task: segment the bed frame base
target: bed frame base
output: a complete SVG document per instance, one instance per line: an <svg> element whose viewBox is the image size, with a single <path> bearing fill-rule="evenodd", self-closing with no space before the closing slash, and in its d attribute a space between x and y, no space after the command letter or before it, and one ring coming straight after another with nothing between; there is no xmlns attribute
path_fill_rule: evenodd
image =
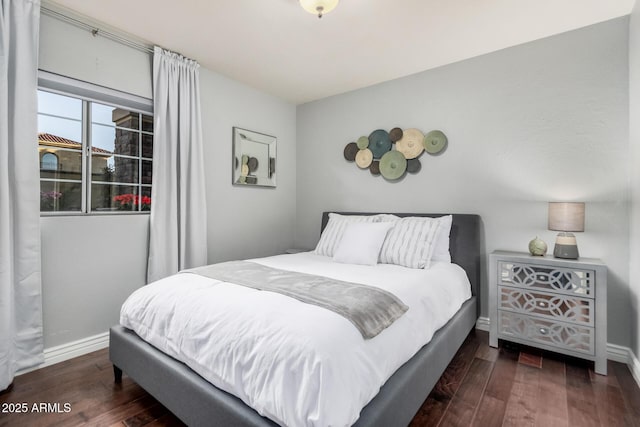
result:
<svg viewBox="0 0 640 427"><path fill-rule="evenodd" d="M115 381L120 383L123 371L129 373L131 378L189 426L223 426L254 427L277 426L274 422L261 416L236 397L213 386L185 365L163 353L141 339L133 332L121 326L114 326L110 331L110 358L114 365ZM430 392L475 324L476 320L476 298L472 297L447 324L436 333L430 343L423 347L411 360L406 363L387 381L378 394L363 410L359 419L354 425L358 427L402 427L407 426Z"/></svg>

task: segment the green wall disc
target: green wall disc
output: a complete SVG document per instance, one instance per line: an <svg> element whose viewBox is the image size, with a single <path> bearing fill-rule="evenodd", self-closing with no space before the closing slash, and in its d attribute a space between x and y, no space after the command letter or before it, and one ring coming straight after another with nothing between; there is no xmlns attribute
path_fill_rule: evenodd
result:
<svg viewBox="0 0 640 427"><path fill-rule="evenodd" d="M368 148L369 144L369 138L366 136L361 136L357 141L356 143L359 149L364 149Z"/></svg>
<svg viewBox="0 0 640 427"><path fill-rule="evenodd" d="M407 165L407 160L402 153L395 151L389 151L384 154L380 160L380 171L383 177L390 180L395 180L401 177L405 173Z"/></svg>
<svg viewBox="0 0 640 427"><path fill-rule="evenodd" d="M434 130L426 134L424 138L423 143L425 150L430 154L437 154L441 152L446 148L448 141L446 135L442 131L438 130Z"/></svg>

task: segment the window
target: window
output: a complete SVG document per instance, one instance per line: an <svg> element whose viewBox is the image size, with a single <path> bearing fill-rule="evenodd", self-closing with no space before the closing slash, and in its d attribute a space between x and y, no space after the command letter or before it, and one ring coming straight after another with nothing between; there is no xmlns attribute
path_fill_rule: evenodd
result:
<svg viewBox="0 0 640 427"><path fill-rule="evenodd" d="M58 168L58 159L57 155L50 152L46 152L42 154L41 163L41 169L45 171L56 171Z"/></svg>
<svg viewBox="0 0 640 427"><path fill-rule="evenodd" d="M121 100L115 91L92 86L90 91L86 91L88 84L77 82L81 87L75 88L73 80L59 77L64 83L65 92L59 89L60 85L44 85L41 80L38 95L38 131L40 162L41 212L84 213L117 213L150 211L151 201L153 134L153 117L149 112L150 106L145 110L128 106L126 93ZM101 91L105 92L104 100L98 99ZM75 93L69 93L69 85ZM88 92L91 96L82 96Z"/></svg>

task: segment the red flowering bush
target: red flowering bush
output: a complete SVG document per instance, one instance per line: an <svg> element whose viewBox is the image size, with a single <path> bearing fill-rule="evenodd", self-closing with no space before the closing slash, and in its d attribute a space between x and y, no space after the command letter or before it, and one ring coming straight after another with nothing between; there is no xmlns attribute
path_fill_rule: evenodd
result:
<svg viewBox="0 0 640 427"><path fill-rule="evenodd" d="M141 207L140 210L145 211L149 211L151 206L151 198L148 196L141 196L133 194L121 194L123 195L114 196L113 201L119 206L117 206L119 210L132 210L137 211L139 206Z"/></svg>

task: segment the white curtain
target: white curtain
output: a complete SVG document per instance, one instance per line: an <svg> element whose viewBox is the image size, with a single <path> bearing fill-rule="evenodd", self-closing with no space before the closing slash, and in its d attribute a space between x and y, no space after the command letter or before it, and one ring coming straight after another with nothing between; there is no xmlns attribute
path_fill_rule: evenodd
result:
<svg viewBox="0 0 640 427"><path fill-rule="evenodd" d="M175 273L182 269L207 264L207 220L205 194L203 148L201 124L199 77L199 64L172 52L156 47L154 53L153 83L154 105L154 139L152 204L150 220L150 242L147 281L151 282Z"/></svg>
<svg viewBox="0 0 640 427"><path fill-rule="evenodd" d="M39 171L37 134L37 70L40 6L40 0L0 0L0 217L0 390L4 390L10 385L17 370L33 366L43 362L42 303L41 299Z"/></svg>

